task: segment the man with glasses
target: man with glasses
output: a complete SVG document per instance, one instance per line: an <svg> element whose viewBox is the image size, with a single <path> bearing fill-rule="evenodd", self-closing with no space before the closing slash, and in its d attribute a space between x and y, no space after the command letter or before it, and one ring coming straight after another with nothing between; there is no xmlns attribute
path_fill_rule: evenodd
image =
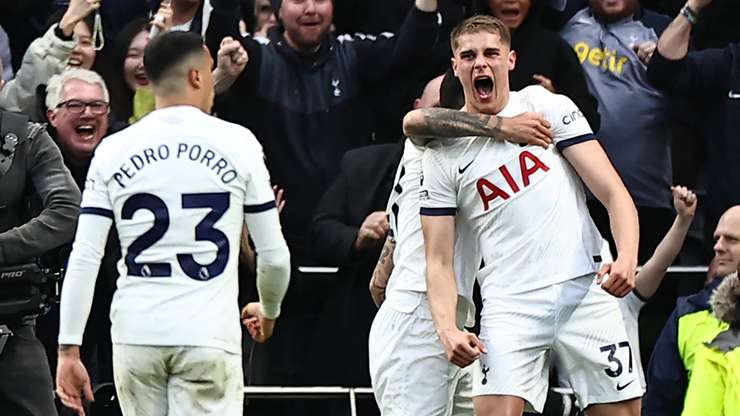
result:
<svg viewBox="0 0 740 416"><path fill-rule="evenodd" d="M48 83L46 103L48 109L47 116L51 125L55 130L54 137L62 152L66 164L72 172L79 186L83 183L93 152L104 136L108 135L109 125L108 115L109 109L109 95L105 83L99 75L92 71L81 69L71 69L59 75L52 77Z"/></svg>
<svg viewBox="0 0 740 416"><path fill-rule="evenodd" d="M66 71L51 78L48 83L46 101L48 120L53 128L51 134L61 151L64 163L71 172L75 182L81 191L85 188L85 182L94 151L104 138L120 129L111 127L112 123L109 118L109 94L104 81L97 73L86 69L74 68ZM117 275L116 264L120 257L120 252L117 233L113 229L108 237L96 284L92 316L86 330L86 337L88 341L82 351L83 359L91 370L93 388L113 380L112 367L109 312ZM56 356L58 328L58 309L56 305L49 314L40 320L39 336L46 346L51 368L56 369ZM72 247L67 246L60 257L67 258Z"/></svg>

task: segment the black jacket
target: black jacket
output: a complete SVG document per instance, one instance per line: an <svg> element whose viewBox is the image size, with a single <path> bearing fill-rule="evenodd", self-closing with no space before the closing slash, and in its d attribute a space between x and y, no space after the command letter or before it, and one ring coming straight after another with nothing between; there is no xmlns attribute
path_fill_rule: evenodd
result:
<svg viewBox="0 0 740 416"><path fill-rule="evenodd" d="M26 262L68 242L73 238L81 196L80 192L68 170L63 163L61 153L42 126L29 122L26 140L21 140L15 149L13 161L8 171L0 177L0 265L5 265ZM42 210L35 218L26 218L29 214L26 203L35 192L41 200Z"/></svg>
<svg viewBox="0 0 740 416"><path fill-rule="evenodd" d="M685 58L678 60L668 60L656 50L648 66L648 79L658 88L671 93L694 100L703 111L693 115L699 123L707 152L707 219L706 230L711 233L723 212L730 207L740 203L740 175L736 169L740 164L740 76L740 43L734 43L723 49L710 49L689 53Z"/></svg>
<svg viewBox="0 0 740 416"><path fill-rule="evenodd" d="M376 145L364 147L350 151L342 158L340 171L336 179L318 203L310 229L311 252L314 258L323 264L339 266L346 266L359 260L367 260L374 266L380 252L380 246L371 253L360 256L352 252L352 246L359 228L366 217L372 212L385 210L392 186L393 179L403 151L403 142L390 144Z"/></svg>
<svg viewBox="0 0 740 416"><path fill-rule="evenodd" d="M283 230L292 249L301 244L315 206L338 172L340 158L348 150L370 143L373 126L366 95L393 74L412 71L421 66L430 53L437 37L437 13L426 13L413 8L398 34L394 37L328 36L316 53L308 55L301 54L288 46L279 30L272 30L269 43L262 43L250 38L243 40L249 55L249 63L229 92L232 100L217 106L220 116L249 128L263 146L273 182L285 189L287 202L283 216ZM210 48L217 49L217 42L235 26L234 10L222 7L226 0L213 1L214 9L206 38Z"/></svg>
<svg viewBox="0 0 740 416"><path fill-rule="evenodd" d="M589 92L585 77L577 56L571 47L556 33L543 28L540 21L545 2L540 0L533 0L527 16L521 25L512 34L512 48L516 53L516 65L514 70L510 72L510 90L521 90L527 86L538 84L533 78L533 74L540 74L550 79L558 93L568 96L581 110L594 132L598 133L600 126L600 118L597 101ZM478 10L483 13L491 14L487 0L478 0Z"/></svg>
<svg viewBox="0 0 740 416"><path fill-rule="evenodd" d="M385 210L397 167L403 153L403 142L390 144L374 145L349 151L343 158L338 176L319 202L310 229L311 252L322 264L339 266L339 274L326 297L327 301L319 329L319 334L325 334L327 339L332 339L332 334L341 333L343 347L338 350L329 346L324 350L330 351L331 357L325 357L334 363L326 380L338 385L369 385L368 360L368 346L367 341L371 324L377 310L370 297L368 286L375 265L379 257L382 244L361 254L353 252L352 245L362 222L372 212ZM324 368L316 371L328 371Z"/></svg>

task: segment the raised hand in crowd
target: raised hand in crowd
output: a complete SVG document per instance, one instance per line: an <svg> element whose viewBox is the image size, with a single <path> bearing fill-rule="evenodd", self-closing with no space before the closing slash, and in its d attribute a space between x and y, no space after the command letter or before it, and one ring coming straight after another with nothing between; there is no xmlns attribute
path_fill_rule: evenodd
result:
<svg viewBox="0 0 740 416"><path fill-rule="evenodd" d="M711 3L712 3L712 0L688 0L687 4L694 12L698 13L706 7Z"/></svg>
<svg viewBox="0 0 740 416"><path fill-rule="evenodd" d="M678 217L683 219L690 220L694 217L697 205L697 197L694 192L683 186L672 186L671 189L673 196L673 203Z"/></svg>
<svg viewBox="0 0 740 416"><path fill-rule="evenodd" d="M249 61L249 57L247 52L239 41L229 37L225 37L221 42L217 56L217 66L214 72L215 86L216 93L221 93L227 90L234 82L239 75L244 69Z"/></svg>
<svg viewBox="0 0 740 416"><path fill-rule="evenodd" d="M73 30L76 24L94 11L100 8L102 0L71 0L65 13L60 21L59 26L65 36L71 37L73 34Z"/></svg>
<svg viewBox="0 0 740 416"><path fill-rule="evenodd" d="M353 249L357 252L362 252L376 246L384 240L389 229L389 225L385 211L375 211L367 216L361 225L357 233L357 236L353 244Z"/></svg>
<svg viewBox="0 0 740 416"><path fill-rule="evenodd" d="M539 74L533 74L533 79L540 85L548 90L553 93L557 93L556 92L555 88L551 79L543 75Z"/></svg>
<svg viewBox="0 0 740 416"><path fill-rule="evenodd" d="M171 30L173 23L173 9L170 1L163 1L160 5L159 9L152 19L152 23L153 29L151 33L156 35L158 33L162 33Z"/></svg>

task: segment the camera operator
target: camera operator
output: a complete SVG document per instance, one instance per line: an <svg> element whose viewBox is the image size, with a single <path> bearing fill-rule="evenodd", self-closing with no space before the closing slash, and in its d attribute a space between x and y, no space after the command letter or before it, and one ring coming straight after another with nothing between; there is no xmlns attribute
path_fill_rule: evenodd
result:
<svg viewBox="0 0 740 416"><path fill-rule="evenodd" d="M0 415L56 415L51 375L43 347L35 335L35 318L49 298L45 292L49 287L47 273L40 268L38 258L48 251L66 243L73 238L81 196L70 173L64 165L59 149L46 132L44 125L28 122L28 118L22 115L0 111ZM38 215L31 218L30 200L32 195L41 201L42 209Z"/></svg>

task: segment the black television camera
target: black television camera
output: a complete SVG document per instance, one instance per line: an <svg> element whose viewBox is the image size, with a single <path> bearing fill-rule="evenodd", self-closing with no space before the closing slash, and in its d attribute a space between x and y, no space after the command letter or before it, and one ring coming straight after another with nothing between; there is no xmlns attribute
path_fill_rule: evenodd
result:
<svg viewBox="0 0 740 416"><path fill-rule="evenodd" d="M61 279L61 273L52 272L50 268L42 268L36 263L28 263L19 265L0 266L0 322L6 317L22 317L22 316L43 314L47 312L58 297L58 284Z"/></svg>

